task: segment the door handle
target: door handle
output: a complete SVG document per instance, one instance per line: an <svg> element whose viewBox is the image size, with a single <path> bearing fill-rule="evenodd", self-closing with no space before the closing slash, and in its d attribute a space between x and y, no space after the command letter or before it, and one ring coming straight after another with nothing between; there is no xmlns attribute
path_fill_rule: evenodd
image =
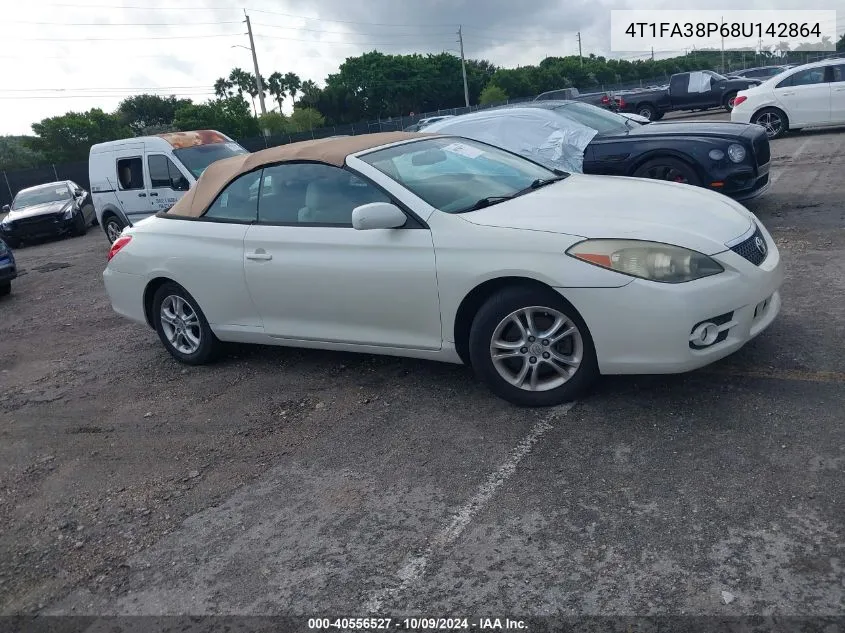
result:
<svg viewBox="0 0 845 633"><path fill-rule="evenodd" d="M783 96L794 96L795 93L793 92L785 92L784 91Z"/></svg>
<svg viewBox="0 0 845 633"><path fill-rule="evenodd" d="M245 255L246 259L253 260L263 261L267 261L272 259L272 255L263 251L264 250L259 250Z"/></svg>
<svg viewBox="0 0 845 633"><path fill-rule="evenodd" d="M153 196L157 196L160 195L156 192L152 192L148 195Z"/></svg>
<svg viewBox="0 0 845 633"><path fill-rule="evenodd" d="M148 195L145 193L139 193L138 196L141 197L145 197Z"/></svg>

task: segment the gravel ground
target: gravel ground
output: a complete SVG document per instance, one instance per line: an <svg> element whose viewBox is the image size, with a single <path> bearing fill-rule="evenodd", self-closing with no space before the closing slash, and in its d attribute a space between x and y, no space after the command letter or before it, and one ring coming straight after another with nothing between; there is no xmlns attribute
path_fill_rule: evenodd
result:
<svg viewBox="0 0 845 633"><path fill-rule="evenodd" d="M844 355L845 291L845 132L830 130L797 134L773 142L773 190L748 205L774 233L787 266L783 313L766 333L729 359L687 376L607 377L580 403L550 410L520 410L494 398L462 367L391 358L278 348L238 347L213 367L185 368L170 359L151 330L124 321L112 312L100 280L108 244L98 228L83 236L17 250L22 274L0 308L0 614L364 614L368 612L437 616L474 614L685 614L845 615Z"/></svg>

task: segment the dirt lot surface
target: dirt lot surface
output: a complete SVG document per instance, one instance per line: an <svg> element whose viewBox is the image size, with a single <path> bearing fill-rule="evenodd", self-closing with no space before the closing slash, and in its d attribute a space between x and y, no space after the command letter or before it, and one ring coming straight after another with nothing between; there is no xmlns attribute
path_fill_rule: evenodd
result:
<svg viewBox="0 0 845 633"><path fill-rule="evenodd" d="M152 330L122 320L111 311L101 280L108 245L101 231L17 250L22 274L0 306L0 614L260 614L351 615L592 614L743 614L832 615L845 613L845 330L845 131L802 132L773 142L773 189L748 205L774 233L787 267L783 312L770 329L735 355L706 369L685 375L605 378L583 401L551 410L521 410L496 399L462 367L400 359L277 348L238 348L214 366L187 369L169 358Z"/></svg>

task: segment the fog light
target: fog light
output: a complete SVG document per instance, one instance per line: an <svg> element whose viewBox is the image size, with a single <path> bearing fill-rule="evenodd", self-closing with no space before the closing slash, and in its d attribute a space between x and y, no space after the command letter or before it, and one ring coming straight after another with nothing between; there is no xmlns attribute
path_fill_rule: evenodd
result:
<svg viewBox="0 0 845 633"><path fill-rule="evenodd" d="M717 339L719 335L719 327L717 324L710 322L705 322L698 325L693 331L690 337L690 342L694 345L701 347L712 345Z"/></svg>
<svg viewBox="0 0 845 633"><path fill-rule="evenodd" d="M715 161L719 161L725 158L724 152L718 149L712 149L708 154L711 159Z"/></svg>

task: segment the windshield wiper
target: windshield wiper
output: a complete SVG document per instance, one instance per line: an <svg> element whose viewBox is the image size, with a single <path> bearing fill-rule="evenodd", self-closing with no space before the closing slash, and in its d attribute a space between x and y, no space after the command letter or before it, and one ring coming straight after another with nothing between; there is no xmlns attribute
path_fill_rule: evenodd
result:
<svg viewBox="0 0 845 633"><path fill-rule="evenodd" d="M512 198L519 194L518 193L500 196L490 196L478 200L471 206L461 210L460 213L472 211L484 208Z"/></svg>
<svg viewBox="0 0 845 633"><path fill-rule="evenodd" d="M477 200L474 204L456 213L463 213L481 209L525 194L542 187L562 180L568 177L568 173L555 170L559 175L553 178L541 179L535 179L529 186L510 195L490 196Z"/></svg>

